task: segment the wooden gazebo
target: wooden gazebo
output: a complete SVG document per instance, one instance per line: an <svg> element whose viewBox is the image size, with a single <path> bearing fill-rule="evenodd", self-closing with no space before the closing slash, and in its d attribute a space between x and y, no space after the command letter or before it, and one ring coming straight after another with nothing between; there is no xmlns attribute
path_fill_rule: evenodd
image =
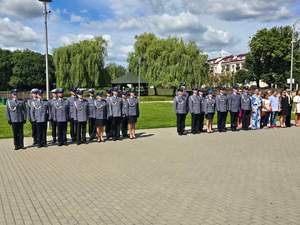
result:
<svg viewBox="0 0 300 225"><path fill-rule="evenodd" d="M114 87L119 86L122 91L126 91L133 88L137 94L138 92L139 80L138 76L136 76L130 73L126 73L126 74L112 81L112 87ZM141 89L140 91L142 96L144 96L148 95L148 82L144 79L141 76L140 81L140 85Z"/></svg>

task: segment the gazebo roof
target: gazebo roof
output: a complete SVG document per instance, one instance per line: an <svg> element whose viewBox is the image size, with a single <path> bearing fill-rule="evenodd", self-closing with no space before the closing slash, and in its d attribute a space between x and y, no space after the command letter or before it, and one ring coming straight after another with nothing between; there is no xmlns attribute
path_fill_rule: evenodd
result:
<svg viewBox="0 0 300 225"><path fill-rule="evenodd" d="M112 84L137 84L139 83L139 79L138 76L136 76L130 73L126 73L126 74L112 81ZM144 79L141 77L140 79L140 83L143 84L147 84L148 82Z"/></svg>

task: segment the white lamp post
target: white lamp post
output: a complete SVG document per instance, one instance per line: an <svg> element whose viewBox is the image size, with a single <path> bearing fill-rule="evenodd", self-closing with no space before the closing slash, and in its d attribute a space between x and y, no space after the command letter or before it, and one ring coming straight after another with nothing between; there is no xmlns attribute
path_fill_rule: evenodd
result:
<svg viewBox="0 0 300 225"><path fill-rule="evenodd" d="M51 12L47 10L47 3L49 3L53 1L51 0L40 0L38 1L43 2L44 6L44 12L45 30L45 53L46 69L45 68L46 76L46 92L47 100L49 100L49 78L48 61L48 28L47 24L48 18L48 14Z"/></svg>

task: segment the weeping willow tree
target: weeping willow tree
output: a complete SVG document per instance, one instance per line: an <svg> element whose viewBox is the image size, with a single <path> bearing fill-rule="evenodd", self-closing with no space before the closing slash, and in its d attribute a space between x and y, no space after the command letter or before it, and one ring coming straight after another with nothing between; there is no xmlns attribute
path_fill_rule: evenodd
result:
<svg viewBox="0 0 300 225"><path fill-rule="evenodd" d="M141 70L141 74L149 83L155 87L177 87L182 81L186 82L188 87L199 87L207 81L209 67L207 63L207 57L197 46L194 42L190 42L186 43L181 39L170 37L166 39L161 39L150 33L145 33L139 36L136 36L136 41L134 47L134 52L129 54L128 59L129 67L129 71L135 74L138 74L139 68L139 61L140 59Z"/></svg>
<svg viewBox="0 0 300 225"><path fill-rule="evenodd" d="M107 43L102 37L98 37L91 40L86 40L70 45L55 49L53 55L56 71L56 78L57 86L67 88L74 86L83 87L97 87L106 85L101 83L105 79L102 77L106 75L104 68L104 59L106 55Z"/></svg>

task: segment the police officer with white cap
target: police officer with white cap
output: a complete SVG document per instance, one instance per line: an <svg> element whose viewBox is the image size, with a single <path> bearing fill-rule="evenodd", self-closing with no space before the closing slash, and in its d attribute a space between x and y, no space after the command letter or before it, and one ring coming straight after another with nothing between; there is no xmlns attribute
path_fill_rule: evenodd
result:
<svg viewBox="0 0 300 225"><path fill-rule="evenodd" d="M37 130L37 140L38 148L45 147L47 147L47 124L49 113L49 108L48 101L44 100L43 97L43 91L39 90L37 94L38 97L37 100L32 102L31 113L31 118L36 122Z"/></svg>
<svg viewBox="0 0 300 225"><path fill-rule="evenodd" d="M26 107L23 101L19 100L17 96L19 90L15 89L14 88L11 92L11 98L7 100L6 109L6 113L9 125L10 124L11 125L14 139L14 142L15 150L24 149L24 140L23 127L25 122L26 124Z"/></svg>

